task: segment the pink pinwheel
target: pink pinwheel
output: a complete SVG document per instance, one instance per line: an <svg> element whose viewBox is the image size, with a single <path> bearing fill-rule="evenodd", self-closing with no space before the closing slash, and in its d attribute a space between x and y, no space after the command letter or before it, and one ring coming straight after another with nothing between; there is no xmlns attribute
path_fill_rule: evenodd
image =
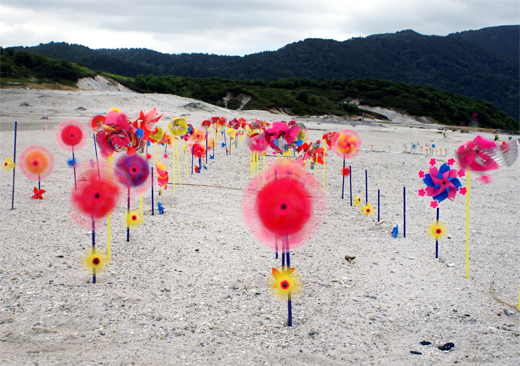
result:
<svg viewBox="0 0 520 366"><path fill-rule="evenodd" d="M269 145L266 135L264 132L261 133L249 136L247 143L251 151L263 152L266 151Z"/></svg>
<svg viewBox="0 0 520 366"><path fill-rule="evenodd" d="M430 167L430 173L425 175L426 176L422 179L427 186L425 190L427 196L429 196L440 203L446 199L453 200L457 193L461 184L457 177L457 171L451 169L447 164L443 164L438 170L435 166Z"/></svg>
<svg viewBox="0 0 520 366"><path fill-rule="evenodd" d="M468 170L481 172L498 169L499 167L496 161L491 156L496 146L495 142L484 138L478 135L474 140L466 142L458 148L457 153L458 162L463 169Z"/></svg>

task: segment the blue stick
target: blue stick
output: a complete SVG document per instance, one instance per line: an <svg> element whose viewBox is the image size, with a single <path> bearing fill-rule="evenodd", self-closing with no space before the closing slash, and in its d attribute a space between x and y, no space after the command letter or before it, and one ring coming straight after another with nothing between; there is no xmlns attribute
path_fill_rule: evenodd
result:
<svg viewBox="0 0 520 366"><path fill-rule="evenodd" d="M17 129L17 121L15 121L14 136L14 146L13 161L14 165L13 170L12 192L12 205L11 210L14 210L14 201L15 183L15 179L16 161L16 157Z"/></svg>
<svg viewBox="0 0 520 366"><path fill-rule="evenodd" d="M438 240L436 240L436 254L435 258L438 258ZM437 225L439 222L439 207L437 207Z"/></svg>
<svg viewBox="0 0 520 366"><path fill-rule="evenodd" d="M152 215L154 215L154 192L153 185L154 187L153 181L154 183L153 174L153 167L151 167L151 177L152 181L151 190L151 201L152 211Z"/></svg>
<svg viewBox="0 0 520 366"><path fill-rule="evenodd" d="M344 193L345 177L344 173L345 167L345 158L343 158L343 169L342 174L343 178L342 181L342 199L344 199Z"/></svg>
<svg viewBox="0 0 520 366"><path fill-rule="evenodd" d="M366 201L364 202L368 203L368 190L367 175L367 170L365 170L365 180L366 196Z"/></svg>
<svg viewBox="0 0 520 366"><path fill-rule="evenodd" d="M291 292L289 292L288 295L288 326L291 327L292 325L292 309L291 296ZM287 234L286 239L286 253L287 267L290 274L290 267L291 269L290 262L290 256L289 241L289 237Z"/></svg>
<svg viewBox="0 0 520 366"><path fill-rule="evenodd" d="M208 163L208 130L206 130L206 166Z"/></svg>
<svg viewBox="0 0 520 366"><path fill-rule="evenodd" d="M77 189L76 176L76 164L74 163L73 167L74 171L74 175L75 189ZM72 158L75 163L74 149L74 146L72 146Z"/></svg>
<svg viewBox="0 0 520 366"><path fill-rule="evenodd" d="M95 136L95 134L93 134L93 137L95 149L96 160L98 173L98 177L100 180L100 173L98 157L97 150L97 146Z"/></svg>
<svg viewBox="0 0 520 366"><path fill-rule="evenodd" d="M92 253L95 254L95 223L93 219L92 222ZM93 283L96 283L96 270L94 266L93 269Z"/></svg>
<svg viewBox="0 0 520 366"><path fill-rule="evenodd" d="M403 187L403 237L406 237L406 189L407 188Z"/></svg>
<svg viewBox="0 0 520 366"><path fill-rule="evenodd" d="M380 222L380 189L378 189L378 222Z"/></svg>
<svg viewBox="0 0 520 366"><path fill-rule="evenodd" d="M129 221L130 203L130 187L128 187L127 204L127 242L129 242ZM152 186L153 188L153 183Z"/></svg>
<svg viewBox="0 0 520 366"><path fill-rule="evenodd" d="M352 171L351 166L349 166L349 170L350 184L350 206L352 206Z"/></svg>

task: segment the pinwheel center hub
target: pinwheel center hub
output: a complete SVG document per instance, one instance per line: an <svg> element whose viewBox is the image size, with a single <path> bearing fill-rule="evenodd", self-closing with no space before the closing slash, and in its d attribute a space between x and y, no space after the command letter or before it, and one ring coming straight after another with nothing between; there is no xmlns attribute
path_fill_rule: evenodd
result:
<svg viewBox="0 0 520 366"><path fill-rule="evenodd" d="M286 280L281 282L281 287L284 289L288 289L290 286L289 282Z"/></svg>
<svg viewBox="0 0 520 366"><path fill-rule="evenodd" d="M99 265L100 263L100 259L98 258L93 258L92 263L95 265Z"/></svg>

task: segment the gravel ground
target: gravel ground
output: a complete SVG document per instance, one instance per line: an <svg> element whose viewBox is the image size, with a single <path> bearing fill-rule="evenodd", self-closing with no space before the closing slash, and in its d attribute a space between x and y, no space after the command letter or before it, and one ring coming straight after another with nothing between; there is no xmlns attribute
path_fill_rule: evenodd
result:
<svg viewBox="0 0 520 366"><path fill-rule="evenodd" d="M112 216L112 258L108 270L98 276L98 283L90 284L91 276L81 267L80 259L91 243L91 232L75 225L69 218L72 170L65 165L69 155L57 146L51 127L45 135L37 117L44 114L51 120L74 118L86 123L87 115L118 107L130 114L155 105L170 116L185 113L194 125L213 115L239 116L277 120L286 118L262 112L235 112L219 109L194 111L181 107L191 101L174 96L143 96L121 93L45 91L47 101L29 117L19 105L23 100L34 106L41 91L2 92L2 125L14 119L33 124L33 128L18 133L18 156L25 147L38 143L50 149L55 158L55 170L41 185L46 191L43 201L30 199L35 184L17 170L15 210L10 211L12 174L0 174L1 220L3 228L0 234L0 340L2 365L177 365L317 365L374 364L381 365L486 364L520 365L520 325L518 312L492 298L489 288L492 280L496 296L516 306L520 285L519 212L519 164L493 172L493 183L482 186L472 174L470 204L470 279L465 278L465 219L466 197L458 195L454 201L441 203L440 218L447 224L450 237L440 242L439 259L435 259L435 244L425 233L427 225L435 220L435 211L429 207L429 198L417 196L417 190L424 187L416 172L428 169L430 156L400 153L402 144L412 141L448 148L448 156L436 156L438 162L445 162L457 146L477 135L447 132L446 139L436 131L389 124L354 127L363 140L363 150L351 162L353 195L365 196L365 168L368 174L368 199L377 207L377 189L381 194L381 224L377 225L377 215L364 217L357 207L351 207L347 179L345 199L341 200L341 160L330 153L327 159L325 193L328 208L321 231L308 243L291 254L291 263L302 275L303 292L293 303L293 327L287 327L287 304L274 299L266 286L272 269L280 265L273 252L255 240L242 219L242 193L250 178L249 153L245 142L228 157L220 147L204 172L182 177L183 186L170 187L154 200L164 204L165 215L151 215L151 193L144 194L144 225L131 230L131 240L127 244L121 206ZM306 121L312 140L320 138L324 130L338 131L346 126ZM1 159L12 155L13 132L1 130ZM80 162L94 157L94 146L89 143L75 155ZM106 227L96 231L97 247L106 247ZM403 234L403 187L406 187L406 238ZM400 236L392 239L391 230L398 224ZM171 159L162 159L171 177ZM447 352L437 348L448 343L455 345ZM138 208L139 198L133 197L132 206ZM356 257L353 261L344 260L346 255Z"/></svg>

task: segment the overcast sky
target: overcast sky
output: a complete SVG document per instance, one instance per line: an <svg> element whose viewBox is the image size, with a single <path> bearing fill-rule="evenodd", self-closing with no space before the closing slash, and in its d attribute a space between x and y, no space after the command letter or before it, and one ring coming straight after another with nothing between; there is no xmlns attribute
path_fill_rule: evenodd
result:
<svg viewBox="0 0 520 366"><path fill-rule="evenodd" d="M287 44L308 38L323 38L341 41L356 37L412 29L424 35L445 35L456 32L493 26L520 24L520 0L510 0L325 0L305 1L280 0L276 1L236 0L232 1L206 0L179 1L173 0L87 0L0 0L0 45L4 47L13 46L32 46L53 41L79 44L94 48L147 48L167 53L211 53L225 55L241 55L278 49Z"/></svg>

